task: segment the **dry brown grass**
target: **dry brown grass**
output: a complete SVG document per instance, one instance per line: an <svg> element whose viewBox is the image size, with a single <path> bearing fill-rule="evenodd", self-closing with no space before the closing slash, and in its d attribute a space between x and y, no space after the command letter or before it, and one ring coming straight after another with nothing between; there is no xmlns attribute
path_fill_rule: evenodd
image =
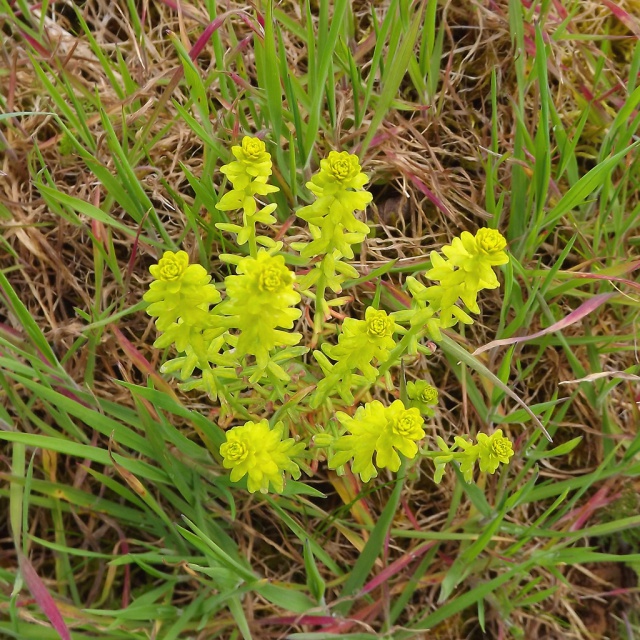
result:
<svg viewBox="0 0 640 640"><path fill-rule="evenodd" d="M421 260L461 231L486 221L486 159L491 150L491 73L495 72L498 84L499 185L509 189L515 126L512 102L518 90L506 2L446 0L438 10L445 34L439 92L433 104L423 105L408 81L399 96L411 109L390 112L380 132L383 141L368 150L362 165L372 175L374 233L359 257L364 272L397 257L401 267ZM95 307L95 256L92 238L110 232L124 284L106 269L99 301L100 309L137 302L148 284L147 268L154 258L152 247L135 245L130 237L97 224L76 226L51 211L33 183L36 144L57 189L100 206L106 193L81 158L66 152L60 131L49 116L27 115L2 122L0 145L0 201L12 215L1 221L4 248L0 265L59 357L74 349L64 367L81 386L89 361L95 366L94 394L130 406L131 394L116 381L145 382L112 330L101 331L97 345L89 341L73 346L86 329L75 308L88 312ZM186 45L208 20L199 3L177 12L162 2L137 2L145 38L136 39L125 1L88 0L82 10L102 51L113 60L118 52L141 89L123 103L116 93L67 4L56 1L46 19L48 60L57 75L69 78L79 99L87 103L88 129L102 142L102 125L93 104L98 100L118 127L119 114L139 100L139 109L125 116L130 129L137 130L153 114L152 134L169 128L135 170L172 238L181 239L187 222L166 184L189 204L193 196L178 161L199 176L202 162L202 144L168 101L158 113L153 110L179 63L166 31L177 33ZM569 25L577 33L608 38L609 50L604 59L600 40L551 40L549 71L553 102L567 131L575 127L592 93L591 113L576 152L583 171L591 167L604 132L622 103L635 39L604 3L586 1L576 5ZM524 609L512 612L511 623L524 629L525 638L576 640L618 637L615 616L628 615L638 603L634 575L614 564L562 570L566 583L544 568L535 571L545 585L559 588L534 614ZM302 553L265 504L241 496L233 533L248 561L273 580L301 580ZM55 110L29 59L27 45L0 11L0 86L5 112ZM560 423L556 444L581 434L588 445L572 456L541 462L540 477L561 480L592 472L603 460L602 412L580 390ZM413 362L408 377L422 377L426 369L441 390L442 402L432 430L444 436L477 431L482 422L443 353ZM400 529L440 530L445 524L456 482L452 475L436 488L426 463L407 484L403 510L393 525ZM514 367L515 389L528 404L550 400L561 381L577 377L575 365L557 343L541 353L537 345L519 348L520 370L539 360L532 375L523 381ZM404 624L415 614L436 608L440 580L460 549L458 541L444 542L399 623ZM75 522L86 549L101 550L127 539L136 547L137 531L121 531L106 519L76 516ZM618 439L636 433L638 414L630 385L620 385L607 397L605 410ZM319 150L350 147L363 136L346 125L353 119L352 94L345 82L338 86L338 126L331 139L319 140ZM472 346L492 340L500 318L501 293L489 292L483 299L483 316L464 336ZM152 349L153 326L143 311L127 316L119 329L157 367L160 355ZM424 638L482 638L474 612L464 612L429 632ZM607 310L589 324L590 332L609 336L634 332L634 317ZM349 566L359 554L349 539L331 526L319 541L340 565ZM283 632L257 622L276 613L255 595L243 603L258 638L284 637ZM355 3L357 53L365 69L371 48L369 3ZM575 227L565 220L538 249L536 260L552 265ZM569 266L592 260L608 265L620 256L603 256L592 246L593 228L581 226L580 254L570 256ZM87 488L97 494L104 490L66 460L58 461L57 481ZM621 370L637 363L635 349L596 352L602 370ZM231 52L252 32L241 20L230 20L220 32L224 46ZM497 615L510 595L499 592L486 620L493 638L514 637ZM301 75L307 70L304 43L285 31L288 63ZM97 599L105 566L80 577L88 606ZM550 503L545 501L515 510L509 517L522 526L533 523ZM331 494L319 507L329 513L342 506L342 500L321 474L321 488ZM374 519L384 506L389 491L381 490L366 497L366 508ZM537 91L529 91L525 108L528 127L533 131L539 108ZM551 4L546 24L551 34L565 18L563 4ZM218 411L204 398L186 394L184 403L215 416ZM46 513L33 509L33 530L45 538L49 526ZM410 546L399 537L389 543L388 562L400 557ZM592 370L593 351L577 346L572 353L587 371ZM210 47L197 59L204 78L216 67ZM379 610L363 611L362 630L378 629ZM3 332L21 334L16 319L0 309ZM250 40L242 50L242 62L251 76L255 70ZM354 290L354 314L371 298L369 289ZM107 145L100 143L95 158L115 172ZM563 314L575 307L575 298L557 297L554 302ZM312 531L323 527L322 520L299 515L300 524ZM608 482L609 496L618 495L627 480L618 477ZM616 3L633 17L640 9L635 0ZM195 592L186 587L174 600L184 607ZM564 332L566 338L583 336L585 326L577 325ZM45 552L33 564L46 571L52 560ZM170 97L183 105L188 97L178 85ZM3 531L2 547L12 567L8 531ZM136 227L115 204L110 212L131 227ZM551 199L556 201L567 185L551 184ZM485 487L490 503L498 481L491 478ZM0 467L8 467L9 448L0 449ZM485 360L493 371L501 364L499 353ZM536 315L527 331L540 330L541 315ZM218 128L217 134L223 142L236 133ZM210 89L214 102L220 98L215 79ZM42 477L44 461L37 459L35 474ZM299 15L296 2L280 6ZM251 9L228 1L224 9ZM184 245L194 249L193 237L188 233ZM382 16L387 3L376 3L376 11ZM638 202L638 194L629 194L630 208ZM532 45L533 32L525 33L527 45ZM230 54L230 69L240 62ZM291 235L306 233L294 225ZM36 400L34 410L46 413ZM402 580L391 587L401 591Z"/></svg>

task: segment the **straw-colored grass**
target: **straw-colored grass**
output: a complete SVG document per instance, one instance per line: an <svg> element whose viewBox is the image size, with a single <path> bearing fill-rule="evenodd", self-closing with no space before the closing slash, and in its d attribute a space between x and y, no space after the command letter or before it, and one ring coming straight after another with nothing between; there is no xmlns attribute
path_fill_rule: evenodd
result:
<svg viewBox="0 0 640 640"><path fill-rule="evenodd" d="M57 639L52 611L58 609L75 638L131 639L296 638L525 638L556 639L633 638L640 632L637 585L639 460L637 267L640 209L637 151L640 6L635 0L531 2L508 0L423 2L285 2L274 5L276 68L265 69L264 20L270 4L114 0L39 3L0 0L0 266L5 277L0 308L0 504L8 519L0 519L0 638ZM431 379L442 399L427 432L446 439L502 425L513 437L517 454L508 469L469 488L453 473L436 487L428 459L410 471L381 544L365 548L376 557L353 594L343 589L394 492L391 474L362 487L353 476L336 477L321 463L306 483L327 495L257 498L218 481L225 474L207 450L207 423L230 422L207 396L161 385L156 373L165 355L151 347L156 332L140 301L162 249L181 245L220 281L229 270L216 256L234 247L212 224L220 219L188 181L191 173L206 192L223 184L218 170L241 133L266 134L273 155L285 244L308 237L306 227L291 214L309 199L303 183L330 149L358 152L375 198L366 216L373 230L353 264L364 275L397 259L382 289L381 305L394 310L405 277L426 265L430 254L462 231L490 225L508 236L512 262L502 273L503 288L482 293L482 316L453 340L470 351L495 339L532 334L558 321L600 292L618 293L577 322L547 336L480 354L472 367L445 343L405 364L407 379ZM336 315L360 317L376 292L375 280L346 289L353 300ZM490 370L534 410L554 438L550 443L485 370ZM345 12L334 47L327 46L329 30L341 6ZM327 590L315 603L311 565ZM410 61L402 68L402 45L416 35ZM579 437L578 447L553 457L549 451ZM313 331L313 312L306 311L296 330ZM105 219L91 218L78 202L101 208ZM182 434L200 449L185 449L173 433ZM300 425L328 417L301 412ZM216 13L227 16L202 40ZM198 48L191 68L180 54ZM394 16L386 35L379 35L390 11ZM220 553L205 541L226 541ZM167 473L184 474L184 488ZM233 562L256 579L234 573ZM32 594L40 585L53 599ZM326 57L327 82L318 81Z"/></svg>

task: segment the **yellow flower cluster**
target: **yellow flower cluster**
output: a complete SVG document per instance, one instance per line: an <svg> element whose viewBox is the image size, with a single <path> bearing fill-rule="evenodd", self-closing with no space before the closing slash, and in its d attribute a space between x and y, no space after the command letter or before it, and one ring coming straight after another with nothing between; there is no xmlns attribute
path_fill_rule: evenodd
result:
<svg viewBox="0 0 640 640"><path fill-rule="evenodd" d="M438 436L437 439L438 445L442 453L436 456L434 460L436 469L434 479L437 484L441 481L447 464L454 460L460 463L460 469L466 482L469 483L473 482L473 476L476 462L478 462L481 472L495 473L500 463L508 464L514 454L512 442L508 438L503 436L502 430L498 429L491 436L481 433L477 434L477 442L475 446L471 441L459 436L454 437L455 446L461 451L455 452L445 444L444 440Z"/></svg>
<svg viewBox="0 0 640 640"><path fill-rule="evenodd" d="M295 480L301 476L298 464L294 462L293 458L300 455L305 447L304 443L296 443L293 438L283 439L284 425L279 421L272 430L266 419L255 423L250 421L241 426L235 427L226 432L226 442L221 445L220 452L223 458L223 466L227 469L231 469L230 480L236 482L248 475L247 486L250 493L258 492L267 493L271 484L274 491L281 493L284 489L284 472L290 473Z"/></svg>
<svg viewBox="0 0 640 640"><path fill-rule="evenodd" d="M179 352L191 352L194 341L199 345L205 333L209 342L223 332L217 325L211 305L219 302L221 297L214 285L210 283L211 277L200 264L189 264L188 254L184 251L172 252L167 250L157 264L150 267L150 272L155 279L142 299L148 302L147 313L156 318L156 328L163 333L154 343L156 347L163 348L174 344Z"/></svg>
<svg viewBox="0 0 640 640"><path fill-rule="evenodd" d="M172 252L167 250L157 264L150 267L150 273L154 278L143 298L148 303L147 314L156 318L156 327L161 333L153 344L159 349L174 346L180 355L166 362L161 368L163 374L178 371L182 380L186 380L197 367L203 372L200 385L216 398L216 385L211 363L230 364L219 353L225 343L223 336L225 329L217 313L215 305L220 302L221 296L211 281L211 277L200 264L189 264L188 254L184 251Z"/></svg>
<svg viewBox="0 0 640 640"><path fill-rule="evenodd" d="M311 403L312 408L318 406L332 390L337 390L348 405L354 401L350 388L359 380L353 374L356 370L360 371L366 383L372 384L378 375L378 370L372 363L385 361L396 344L393 335L396 329L395 321L383 310L377 310L371 306L366 309L364 321L346 317L342 325L342 331L335 346L323 342L322 351L314 351L314 356L322 368L325 376L318 385ZM328 358L337 362L332 364Z"/></svg>
<svg viewBox="0 0 640 640"><path fill-rule="evenodd" d="M241 209L248 216L254 215L257 209L255 198L256 194L262 196L278 191L277 187L267 184L272 172L272 161L263 141L257 138L245 136L240 146L232 146L232 152L236 160L222 167L221 172L226 175L234 188L225 194L217 204L216 208L223 211Z"/></svg>
<svg viewBox="0 0 640 640"><path fill-rule="evenodd" d="M399 453L412 460L418 452L417 442L424 438L423 420L418 409L412 408L406 409L401 400L397 400L387 407L377 400L358 408L354 417L340 411L336 415L346 432L330 444L334 452L329 458L328 467L335 470L353 459L351 466L353 472L359 474L362 481L367 482L378 474L377 468L386 468L394 472L398 471L401 463ZM375 465L373 460L375 454Z"/></svg>
<svg viewBox="0 0 640 640"><path fill-rule="evenodd" d="M440 326L446 328L454 325L459 321L472 324L472 318L456 304L460 299L469 311L476 314L480 312L477 302L478 293L484 289L494 289L500 285L492 267L508 263L509 259L505 251L506 240L496 229L480 228L475 236L465 231L449 245L442 248L442 253L447 257L447 261L434 251L431 252L432 268L424 274L431 280L439 281L438 285L425 288L417 297L439 311Z"/></svg>
<svg viewBox="0 0 640 640"><path fill-rule="evenodd" d="M157 264L150 267L150 273L155 278L143 298L148 303L147 312L151 317L157 317L156 324L159 331L166 331L172 324L177 323L193 326L205 327L210 319L209 306L220 301L220 294L211 282L211 277L200 264L190 265L187 253L183 251L173 252L167 250Z"/></svg>
<svg viewBox="0 0 640 640"><path fill-rule="evenodd" d="M167 251L150 270L154 280L143 298L160 334L154 344L158 347L175 347L179 355L163 365L162 372L178 371L184 382L198 367L202 374L199 380L189 379L183 387L207 389L214 398L219 394L228 416L236 410L253 415L275 401L276 408L295 396L307 411L341 399L346 407L355 405L354 392L361 387L364 393L384 375L389 390L393 379L389 371L407 353L415 352L425 335L439 340L441 328L473 322L469 313L479 313L478 292L500 286L493 268L508 262L505 238L495 229L479 229L474 236L466 231L439 252L431 252L431 267L424 275L435 283L427 287L411 276L407 280L413 308L391 314L369 305L363 319L345 318L335 344L325 342L313 354L323 373L311 397L307 395L314 378L302 366L303 385L293 385L282 364L309 351L298 344L303 336L292 331L302 313L295 275L279 252L284 243L256 235L256 224L274 224L274 203L261 207L258 199L279 190L268 183L274 167L263 140L245 135L240 145L232 147L234 160L220 168L233 188L221 197L216 206L221 211L242 210L242 224L218 223L217 228L237 234L238 245L249 243L249 255L223 255L220 259L235 265L235 274L224 278L224 301L203 266L189 263L188 253ZM316 302L315 341L323 333L329 305L340 305L344 299L324 300L327 288L339 294L346 278L357 278L358 272L344 260L354 259L354 246L364 240L370 228L355 216L373 199L365 187L368 181L356 156L345 152L331 152L307 185L315 200L296 214L310 225L311 242L293 244L312 267L297 283L300 290ZM398 472L403 458L414 459L425 436L424 416L434 416L439 391L423 379L407 383L405 402L397 400L387 407L376 399L361 406L351 415L338 410L339 431L321 431L314 436L314 446L328 448L328 468L340 470L348 463L364 483L377 476L380 469ZM233 483L245 479L250 492L284 491L286 477L300 478L299 458L304 454L305 444L285 435L285 425L278 421L272 428L265 418L228 429L219 453ZM439 451L424 453L435 461L435 482L441 481L447 464L457 462L465 480L471 483L477 463L482 472L493 473L513 456L512 442L499 429L491 435L478 434L476 442L457 436L451 448L438 436ZM248 398L245 372L257 391Z"/></svg>
<svg viewBox="0 0 640 640"><path fill-rule="evenodd" d="M245 136L241 144L232 147L232 152L236 160L221 167L221 172L226 175L234 188L222 196L216 206L217 210L226 211L243 209L242 226L230 223L217 223L216 228L237 234L237 242L241 246L250 241L251 253L255 258L256 250L256 223L268 225L275 223L276 219L271 215L276 208L276 204L270 204L260 209L257 208L256 196L263 196L280 190L276 187L267 183L272 173L272 161L264 142L258 138ZM259 237L263 241L268 244L268 238Z"/></svg>
<svg viewBox="0 0 640 640"><path fill-rule="evenodd" d="M295 307L300 301L300 296L293 288L295 276L286 266L283 256L273 256L261 249L256 258L248 257L239 260L236 270L237 275L225 278L227 299L217 307L219 313L229 316L227 326L239 330L239 336L235 342L236 354L239 358L247 354L255 356L258 369L257 378L270 363L269 354L274 348L282 346L293 346L301 340L301 334L281 330L292 329L294 322L301 316L301 311Z"/></svg>
<svg viewBox="0 0 640 640"><path fill-rule="evenodd" d="M336 293L340 292L345 278L358 278L358 272L348 263L342 262L343 257L350 260L354 257L352 246L361 243L369 232L369 226L356 218L355 212L365 209L373 196L363 188L369 178L362 172L357 156L344 152L331 151L326 159L321 160L320 169L306 185L316 198L313 203L298 210L296 215L310 224L311 243L295 243L293 247L300 251L302 257L309 259L320 256L322 260L300 281L300 288L305 291L316 285L316 326L319 331L320 317L326 313L324 294L326 286Z"/></svg>

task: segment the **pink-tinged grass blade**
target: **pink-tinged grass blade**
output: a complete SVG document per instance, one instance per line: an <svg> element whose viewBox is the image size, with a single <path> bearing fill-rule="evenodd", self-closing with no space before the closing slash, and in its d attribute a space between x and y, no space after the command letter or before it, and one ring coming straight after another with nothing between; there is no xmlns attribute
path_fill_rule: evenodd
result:
<svg viewBox="0 0 640 640"><path fill-rule="evenodd" d="M39 53L45 57L50 57L50 51L43 45L34 38L25 32L21 30L20 33L25 40Z"/></svg>
<svg viewBox="0 0 640 640"><path fill-rule="evenodd" d="M594 311L618 293L612 293L614 292L597 295L583 303L579 307L557 322L546 328L533 334L504 339L495 340L475 350L472 355L476 356L486 351L499 346L509 345L538 338L553 332L559 331L577 322Z"/></svg>
<svg viewBox="0 0 640 640"><path fill-rule="evenodd" d="M18 550L18 555L21 572L25 582L36 602L62 640L71 640L70 632L57 606L55 601L27 557Z"/></svg>
<svg viewBox="0 0 640 640"><path fill-rule="evenodd" d="M111 329L116 337L120 346L130 359L141 372L153 379L156 388L171 396L174 399L178 399L171 386L157 373L152 365L128 339L124 335L115 325L111 325Z"/></svg>
<svg viewBox="0 0 640 640"><path fill-rule="evenodd" d="M436 544L436 541L429 541L417 547L412 551L397 559L384 569L374 578L366 584L365 584L359 595L363 595L386 583L386 582L405 568L414 560L420 557Z"/></svg>
<svg viewBox="0 0 640 640"><path fill-rule="evenodd" d="M240 12L239 17L256 35L262 39L264 38L264 21L260 13L257 14L258 20L258 24L255 23L248 14L244 12Z"/></svg>
<svg viewBox="0 0 640 640"><path fill-rule="evenodd" d="M597 274L578 272L558 272L561 274L566 274L571 276L571 278L576 278L611 281L626 285L637 290L640 290L640 283L627 279L610 275L602 274ZM640 261L636 261L628 265L628 271L632 271L640 267Z"/></svg>
<svg viewBox="0 0 640 640"><path fill-rule="evenodd" d="M405 173L410 180L418 189L424 195L445 215L449 218L453 218L452 214L440 199L418 178L414 175L409 173Z"/></svg>
<svg viewBox="0 0 640 640"><path fill-rule="evenodd" d="M614 16L628 28L636 37L640 37L640 25L637 20L637 18L635 19L627 12L611 0L602 0L602 4L608 8Z"/></svg>
<svg viewBox="0 0 640 640"><path fill-rule="evenodd" d="M131 568L130 564L124 564L124 576L122 588L122 594L121 601L123 609L126 609L129 605L131 601ZM129 555L130 549L127 538L123 530L116 523L115 529L119 537L119 545L122 555Z"/></svg>
<svg viewBox="0 0 640 640"><path fill-rule="evenodd" d="M383 607L383 603L382 599L379 599L374 602L367 605L354 614L348 619L342 621L338 618L335 624L331 627L327 626L323 631L328 634L333 633L345 633L360 622L367 622L378 616Z"/></svg>
<svg viewBox="0 0 640 640"><path fill-rule="evenodd" d="M571 521L568 531L580 531L595 512L609 505L619 496L608 497L609 487L606 485L601 488L590 498L586 504L577 509L575 509L568 513L560 522Z"/></svg>
<svg viewBox="0 0 640 640"><path fill-rule="evenodd" d="M308 625L321 626L332 625L336 623L337 619L331 616L311 615L303 615L299 616L284 616L272 617L256 620L255 623L259 625L284 625L288 626L295 625ZM345 618L346 623L350 621Z"/></svg>
<svg viewBox="0 0 640 640"><path fill-rule="evenodd" d="M402 508L405 515L412 525L416 531L420 531L421 528L413 512L410 507L407 499L403 498L401 501Z"/></svg>
<svg viewBox="0 0 640 640"><path fill-rule="evenodd" d="M569 15L567 10L566 9L559 0L553 0L553 3L556 10L561 20L565 20Z"/></svg>
<svg viewBox="0 0 640 640"><path fill-rule="evenodd" d="M230 12L227 12L209 23L197 40L189 52L189 56L194 62L206 45L210 38L223 24Z"/></svg>

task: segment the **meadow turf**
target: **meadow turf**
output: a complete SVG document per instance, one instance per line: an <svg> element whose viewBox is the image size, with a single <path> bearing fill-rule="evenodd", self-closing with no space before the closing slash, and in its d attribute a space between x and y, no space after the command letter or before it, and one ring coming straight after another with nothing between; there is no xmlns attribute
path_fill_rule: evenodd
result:
<svg viewBox="0 0 640 640"><path fill-rule="evenodd" d="M0 639L37 640L391 639L630 639L640 637L640 440L638 332L640 245L640 43L640 6L637 0L315 1L117 0L56 1L0 0ZM429 256L462 232L490 226L506 235L511 262L500 269L501 288L481 293L481 315L473 325L454 329L391 372L394 382L429 378L441 392L437 414L427 422L427 441L501 428L512 437L516 454L509 465L468 485L456 471L436 486L430 459L364 485L350 473L339 477L321 461L279 495L251 495L231 483L220 462L221 429L237 423L233 411L199 392L185 392L157 371L168 354L152 348L156 332L141 299L151 279L148 269L167 250L184 249L220 283L231 270L218 254L247 252L214 225L229 218L214 207L226 187L219 169L243 134L263 136L274 162L278 224L260 232L283 240L290 268L305 266L287 246L308 239L308 228L293 212L311 201L305 183L331 149L358 154L374 197L365 217L372 231L353 261L362 277L348 282L334 320L361 316L374 299L389 311L403 308L405 277L429 267ZM331 420L329 410L308 408L304 377L282 411L306 429ZM239 410L270 419L277 395L264 385ZM313 306L308 300L296 331L313 333ZM474 353L495 339L509 341Z"/></svg>

